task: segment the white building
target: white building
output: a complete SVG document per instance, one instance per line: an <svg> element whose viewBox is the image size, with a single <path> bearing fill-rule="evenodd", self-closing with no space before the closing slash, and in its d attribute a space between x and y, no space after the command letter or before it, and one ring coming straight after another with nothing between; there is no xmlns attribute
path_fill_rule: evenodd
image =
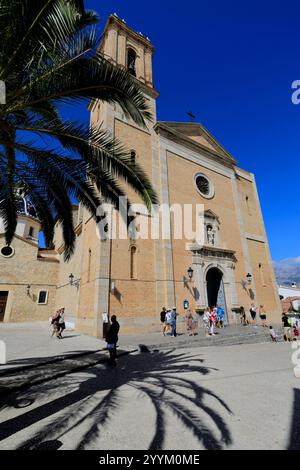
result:
<svg viewBox="0 0 300 470"><path fill-rule="evenodd" d="M290 286L280 286L278 287L278 291L279 295L283 297L285 299L288 297L300 297L300 286L295 286L294 288L294 284Z"/></svg>

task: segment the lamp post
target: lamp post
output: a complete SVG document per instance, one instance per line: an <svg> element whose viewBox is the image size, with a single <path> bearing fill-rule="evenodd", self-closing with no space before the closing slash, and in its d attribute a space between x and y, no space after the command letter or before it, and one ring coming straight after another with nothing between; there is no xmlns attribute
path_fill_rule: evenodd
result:
<svg viewBox="0 0 300 470"><path fill-rule="evenodd" d="M70 286L74 286L78 289L79 288L80 280L81 279L78 279L74 280L74 276L72 272L69 276L69 284Z"/></svg>
<svg viewBox="0 0 300 470"><path fill-rule="evenodd" d="M192 279L194 270L190 267L189 267L187 271L188 276L190 280Z"/></svg>
<svg viewBox="0 0 300 470"><path fill-rule="evenodd" d="M69 284L72 286L74 283L74 275L71 273L69 276Z"/></svg>

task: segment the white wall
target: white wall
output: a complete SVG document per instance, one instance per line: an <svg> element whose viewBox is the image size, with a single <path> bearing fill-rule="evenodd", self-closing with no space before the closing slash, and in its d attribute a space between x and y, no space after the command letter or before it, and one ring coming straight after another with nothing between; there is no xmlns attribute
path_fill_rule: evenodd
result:
<svg viewBox="0 0 300 470"><path fill-rule="evenodd" d="M283 296L284 298L291 297L299 296L300 298L300 289L299 287L295 288L291 287L279 286L278 289L279 295Z"/></svg>

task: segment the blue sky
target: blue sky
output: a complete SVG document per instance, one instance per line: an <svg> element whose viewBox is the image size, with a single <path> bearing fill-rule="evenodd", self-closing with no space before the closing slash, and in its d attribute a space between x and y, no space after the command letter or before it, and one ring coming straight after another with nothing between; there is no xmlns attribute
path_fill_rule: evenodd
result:
<svg viewBox="0 0 300 470"><path fill-rule="evenodd" d="M154 0L145 3L138 0L86 0L86 6L98 11L102 29L109 15L114 12L126 20L127 24L150 38L156 49L154 60L154 76L155 86L161 95L158 101L158 120L188 121L186 111L192 110L197 117L239 162L239 166L255 173L272 255L275 261L300 255L299 241L300 223L299 211L300 191L300 106L293 105L291 99L291 82L300 78L299 31L300 1L238 1L222 0L206 1L188 0L184 2L176 0Z"/></svg>

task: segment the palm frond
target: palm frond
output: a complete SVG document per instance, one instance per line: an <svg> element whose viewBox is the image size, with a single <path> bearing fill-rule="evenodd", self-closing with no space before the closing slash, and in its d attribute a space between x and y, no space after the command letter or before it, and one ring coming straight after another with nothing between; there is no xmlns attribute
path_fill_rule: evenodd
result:
<svg viewBox="0 0 300 470"><path fill-rule="evenodd" d="M84 158L89 165L89 175L96 183L99 190L100 188L100 181L103 181L102 169L108 178L108 172L110 172L114 178L121 178L133 188L140 196L149 210L152 204L156 204L158 200L155 192L150 181L142 168L137 162L133 162L130 153L118 140L114 138L106 131L87 126L77 124L70 122L62 122L58 120L47 122L39 120L32 120L25 125L17 127L18 129L32 132L42 135L46 134L58 140L61 145L68 150L75 152L79 156Z"/></svg>
<svg viewBox="0 0 300 470"><path fill-rule="evenodd" d="M97 15L85 9L83 0L0 0L0 78L6 82L6 105L0 106L0 161L1 165L0 214L4 222L7 243L11 242L16 226L17 215L16 204L16 188L21 187L32 199L42 226L47 244L52 245L54 225L57 220L61 223L65 246L65 258L69 259L74 249L75 237L72 214L72 202L76 200L82 203L96 219L97 209L104 201L109 201L118 209L120 196L126 195L121 182L125 182L135 190L148 207L157 202L157 197L149 179L139 164L132 162L130 152L123 147L120 142L103 130L62 120L59 111L60 104L99 100L120 106L125 116L143 128L152 117L141 87L126 70L115 66L95 50L98 42L96 31ZM33 140L19 140L27 134L43 136L44 148ZM55 142L55 146L49 146L49 138Z"/></svg>

